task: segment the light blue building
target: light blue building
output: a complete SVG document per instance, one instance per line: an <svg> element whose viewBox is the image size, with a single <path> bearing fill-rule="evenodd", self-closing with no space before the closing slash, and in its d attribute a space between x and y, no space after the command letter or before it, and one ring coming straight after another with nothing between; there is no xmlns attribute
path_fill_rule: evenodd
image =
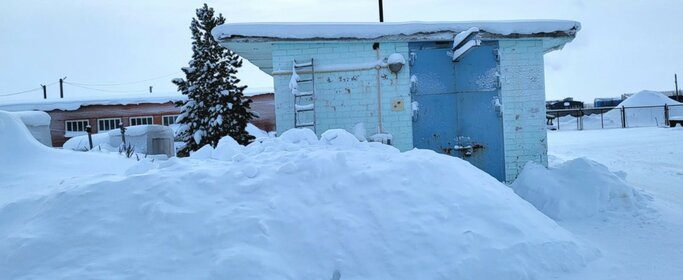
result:
<svg viewBox="0 0 683 280"><path fill-rule="evenodd" d="M559 49L572 40L580 28L580 23L572 21L496 21L490 22L347 23L269 23L225 24L214 29L213 36L224 46L234 51L274 78L276 125L279 133L295 127L307 127L319 134L331 128L342 128L358 135L367 135L368 140L388 142L401 150L423 148L461 157L502 181L512 182L528 160L547 165L547 149L545 117L544 54Z"/></svg>

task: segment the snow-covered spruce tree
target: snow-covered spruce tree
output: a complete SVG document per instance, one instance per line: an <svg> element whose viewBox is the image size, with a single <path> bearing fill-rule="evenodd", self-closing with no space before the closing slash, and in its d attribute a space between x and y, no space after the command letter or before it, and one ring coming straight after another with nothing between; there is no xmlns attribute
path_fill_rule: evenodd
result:
<svg viewBox="0 0 683 280"><path fill-rule="evenodd" d="M193 55L188 67L181 68L185 75L185 79L179 78L173 80L179 91L187 96L187 100L176 103L182 109L177 121L182 128L179 132L179 136L187 145L179 151L179 156L188 156L190 151L195 151L208 143L214 147L223 136L229 135L241 144L248 144L254 137L246 133L246 125L255 116L250 109L251 100L243 96L243 91L247 86L238 86L239 80L236 76L237 70L242 64L241 58L232 51L222 47L215 41L211 34L213 28L225 22L225 18L220 14L216 17L213 9L204 4L202 8L196 10L196 18L192 19L191 26Z"/></svg>

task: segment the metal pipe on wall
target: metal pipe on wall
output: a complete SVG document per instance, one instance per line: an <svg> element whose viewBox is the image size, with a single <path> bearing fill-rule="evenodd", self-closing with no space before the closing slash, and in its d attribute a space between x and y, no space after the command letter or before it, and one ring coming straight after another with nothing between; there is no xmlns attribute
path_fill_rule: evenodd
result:
<svg viewBox="0 0 683 280"><path fill-rule="evenodd" d="M383 127L382 116L382 105L381 82L381 68L378 64L376 67L377 93L378 121L378 133L384 133ZM380 58L380 47L379 43L374 43L373 48L376 52L377 59L379 62Z"/></svg>

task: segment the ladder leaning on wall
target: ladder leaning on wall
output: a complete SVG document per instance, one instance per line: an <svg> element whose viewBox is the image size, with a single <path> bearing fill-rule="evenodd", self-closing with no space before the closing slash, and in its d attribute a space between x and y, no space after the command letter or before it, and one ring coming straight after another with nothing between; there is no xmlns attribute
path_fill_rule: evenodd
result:
<svg viewBox="0 0 683 280"><path fill-rule="evenodd" d="M291 89L294 96L294 128L309 127L315 132L316 121L315 114L315 75L314 60L312 59L308 62L298 63L295 59L293 63L293 79L295 82L295 87ZM302 70L301 73L307 77L300 77L297 73L298 70ZM301 121L303 116L307 121ZM309 117L305 118L307 114Z"/></svg>

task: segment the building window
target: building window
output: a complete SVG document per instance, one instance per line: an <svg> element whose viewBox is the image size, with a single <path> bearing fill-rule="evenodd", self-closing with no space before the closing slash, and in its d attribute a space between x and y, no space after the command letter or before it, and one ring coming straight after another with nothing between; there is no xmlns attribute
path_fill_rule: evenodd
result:
<svg viewBox="0 0 683 280"><path fill-rule="evenodd" d="M140 125L149 125L153 124L153 117L151 116L146 116L142 117L132 117L129 119L130 123L131 126Z"/></svg>
<svg viewBox="0 0 683 280"><path fill-rule="evenodd" d="M98 119L98 131L107 131L115 129L120 127L119 125L121 122L121 118L105 118L103 119Z"/></svg>
<svg viewBox="0 0 683 280"><path fill-rule="evenodd" d="M164 115L166 116L162 116L162 124L166 126L170 125L175 124L176 120L176 118L179 116L177 115Z"/></svg>
<svg viewBox="0 0 683 280"><path fill-rule="evenodd" d="M86 127L86 126L90 125L88 120L68 120L66 121L65 122L66 132L84 132Z"/></svg>

